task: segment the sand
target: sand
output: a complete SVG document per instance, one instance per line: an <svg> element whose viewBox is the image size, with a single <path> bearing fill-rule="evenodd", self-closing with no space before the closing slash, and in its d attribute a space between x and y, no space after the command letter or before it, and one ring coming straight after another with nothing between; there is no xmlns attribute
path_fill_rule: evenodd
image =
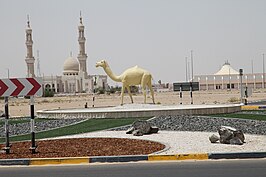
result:
<svg viewBox="0 0 266 177"><path fill-rule="evenodd" d="M51 109L62 108L60 109L73 108L83 108L87 101L88 107L92 107L93 103L92 101L93 95L91 94L77 94L75 95L58 95L54 97L47 98L41 97L35 97L35 110ZM238 90L229 91L227 90L217 90L213 91L201 91L193 92L193 104L216 104L239 103L240 94ZM10 117L26 116L30 116L30 111L29 104L30 100L22 98L13 98L9 97L9 111ZM175 105L180 104L181 100L179 97L179 92L163 92L159 93L155 93L155 100L156 104L167 105ZM101 95L95 95L95 101L94 103L95 107L100 107L115 106L120 105L120 94L113 94L109 95L103 94ZM261 100L266 98L266 89L262 90L257 90L253 92L252 96L248 98L248 101L252 101ZM183 92L182 104L190 104L191 101L189 92ZM142 94L137 94L133 96L134 103L143 103L143 98ZM125 93L124 102L126 104L130 103L130 97ZM4 112L4 101L2 98L0 101L0 110ZM149 104L152 102L150 96L148 96L147 100Z"/></svg>
<svg viewBox="0 0 266 177"><path fill-rule="evenodd" d="M99 132L94 132L81 134L77 135L72 135L53 138L52 139L77 138L84 138L101 137L124 138L128 138L148 140L164 143L168 148L165 149L165 151L158 153L161 154L194 153L218 153L241 152L266 152L266 135L257 135L245 134L245 143L242 145L235 145L215 143L210 143L209 138L212 134L219 134L216 132L199 132L177 131L160 131L156 134L147 135L141 136L133 136L132 134L128 134L124 131L97 131Z"/></svg>

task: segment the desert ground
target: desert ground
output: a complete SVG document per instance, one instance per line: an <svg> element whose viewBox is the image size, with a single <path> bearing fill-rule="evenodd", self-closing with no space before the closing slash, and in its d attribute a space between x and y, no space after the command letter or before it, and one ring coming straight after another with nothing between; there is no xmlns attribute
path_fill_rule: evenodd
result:
<svg viewBox="0 0 266 177"><path fill-rule="evenodd" d="M53 109L80 108L84 108L85 103L87 102L88 107L92 107L93 103L93 94L75 94L71 95L56 95L53 97L34 97L35 105L35 111L39 110L48 109ZM197 91L193 92L193 104L225 104L240 103L240 94L238 90L215 90L211 91ZM30 112L29 99L21 98L9 98L9 111L10 117L16 117L29 116ZM179 105L181 101L179 96L179 92L155 92L155 103L165 105ZM108 95L107 94L95 95L95 101L94 103L95 107L100 107L115 106L120 105L120 93ZM248 101L253 101L266 99L266 89L254 90L252 96L248 97ZM191 101L190 96L190 92L183 92L183 96L182 101L183 104L190 104ZM137 94L133 95L134 103L143 103L143 94ZM124 104L130 104L130 100L129 96L125 93L124 100ZM0 112L4 111L4 101L2 98L0 101ZM151 97L148 94L147 101L148 103L152 103Z"/></svg>

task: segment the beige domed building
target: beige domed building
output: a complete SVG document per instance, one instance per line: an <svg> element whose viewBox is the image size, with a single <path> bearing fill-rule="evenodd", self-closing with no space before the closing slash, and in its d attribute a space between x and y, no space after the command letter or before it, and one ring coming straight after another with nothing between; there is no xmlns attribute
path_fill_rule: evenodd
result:
<svg viewBox="0 0 266 177"><path fill-rule="evenodd" d="M56 93L92 93L94 89L99 87L106 88L108 87L107 80L107 75L89 75L87 71L87 55L85 49L85 42L86 40L84 34L84 30L85 28L82 22L82 17L80 17L80 23L78 27L79 37L78 36L79 49L79 53L76 59L72 54L67 58L63 64L63 70L61 76L42 76L43 80L43 84L44 88L54 91ZM32 28L31 30L28 20L28 26L26 30L26 37L27 55L25 60L27 64L27 77L35 77L34 68L34 62L35 60L32 54L32 47L33 43L32 38Z"/></svg>

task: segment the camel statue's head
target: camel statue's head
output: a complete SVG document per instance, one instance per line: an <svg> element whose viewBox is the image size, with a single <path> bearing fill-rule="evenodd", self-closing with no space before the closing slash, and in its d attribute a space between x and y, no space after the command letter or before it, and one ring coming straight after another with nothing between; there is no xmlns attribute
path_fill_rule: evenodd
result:
<svg viewBox="0 0 266 177"><path fill-rule="evenodd" d="M96 63L96 67L101 67L106 68L107 64L108 63L104 60L102 60Z"/></svg>

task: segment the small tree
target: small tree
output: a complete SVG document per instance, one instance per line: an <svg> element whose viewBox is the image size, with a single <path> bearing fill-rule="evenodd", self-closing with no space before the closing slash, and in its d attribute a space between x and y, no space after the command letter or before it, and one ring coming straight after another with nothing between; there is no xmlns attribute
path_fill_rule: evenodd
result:
<svg viewBox="0 0 266 177"><path fill-rule="evenodd" d="M54 97L54 92L50 89L45 89L44 94L43 92L43 97Z"/></svg>

